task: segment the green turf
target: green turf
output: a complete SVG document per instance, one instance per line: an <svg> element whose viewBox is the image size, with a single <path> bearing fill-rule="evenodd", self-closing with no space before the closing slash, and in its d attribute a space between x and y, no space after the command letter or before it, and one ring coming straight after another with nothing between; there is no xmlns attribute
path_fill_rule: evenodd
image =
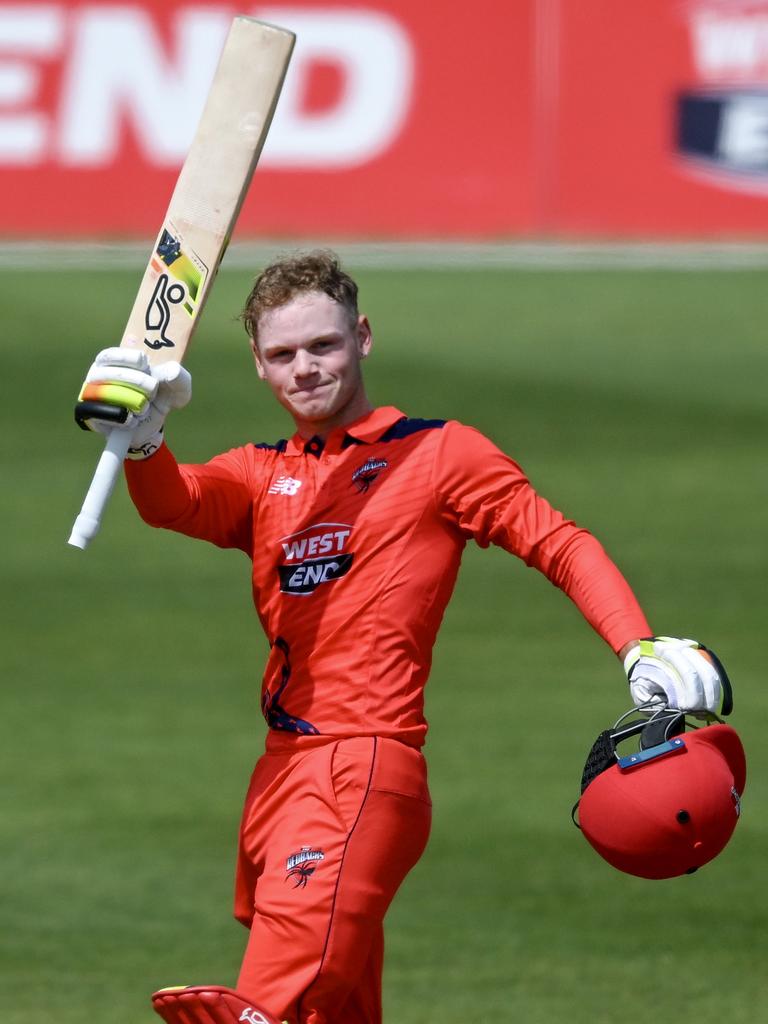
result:
<svg viewBox="0 0 768 1024"><path fill-rule="evenodd" d="M399 896L389 918L386 1005L389 1024L562 1024L669 1019L681 1024L760 1024L768 1004L765 864L767 703L763 649L768 602L766 412L768 292L763 273L541 272L368 273L360 273L363 304L374 322L378 350L367 365L372 397L417 416L454 416L481 427L521 461L543 494L597 533L632 581L657 631L700 637L717 649L733 674L737 706L733 720L748 747L750 774L742 822L724 856L695 876L656 884L622 876L598 859L569 822L585 754L595 734L629 704L620 667L560 594L508 555L470 549L438 645L428 696L430 769L436 816L430 847ZM3 786L0 958L3 1024L150 1024L147 994L164 983L233 982L245 934L229 917L235 835L244 783L264 737L256 693L265 646L250 608L248 567L243 557L147 529L138 522L121 487L98 539L85 554L66 547L66 537L100 447L70 424L74 396L93 351L118 336L136 286L137 273L4 273L0 277L4 360L2 529L3 543ZM246 440L275 440L290 429L251 371L245 339L234 320L248 277L223 271L189 359L197 391L190 409L175 415L169 434L179 455L191 461Z"/></svg>

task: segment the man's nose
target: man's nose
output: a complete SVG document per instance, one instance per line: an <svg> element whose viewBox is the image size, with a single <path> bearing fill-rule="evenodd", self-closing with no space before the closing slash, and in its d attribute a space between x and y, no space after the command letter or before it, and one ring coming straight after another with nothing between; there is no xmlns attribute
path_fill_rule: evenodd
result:
<svg viewBox="0 0 768 1024"><path fill-rule="evenodd" d="M296 353L294 360L294 372L297 377L304 377L316 372L316 365L313 356L308 352L300 348Z"/></svg>

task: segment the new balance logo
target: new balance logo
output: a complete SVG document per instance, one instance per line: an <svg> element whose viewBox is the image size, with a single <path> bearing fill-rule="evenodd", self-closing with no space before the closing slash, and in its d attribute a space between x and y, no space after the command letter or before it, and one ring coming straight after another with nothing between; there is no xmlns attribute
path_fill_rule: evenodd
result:
<svg viewBox="0 0 768 1024"><path fill-rule="evenodd" d="M268 490L268 494L281 494L291 496L296 494L302 485L302 481L297 480L289 476L281 476L275 481L271 485Z"/></svg>

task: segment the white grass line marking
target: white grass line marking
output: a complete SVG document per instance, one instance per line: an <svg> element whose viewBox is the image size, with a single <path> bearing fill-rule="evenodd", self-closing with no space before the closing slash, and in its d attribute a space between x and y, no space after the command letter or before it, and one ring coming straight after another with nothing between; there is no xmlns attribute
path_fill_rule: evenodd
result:
<svg viewBox="0 0 768 1024"><path fill-rule="evenodd" d="M336 250L351 269L435 269L485 270L489 269L574 270L730 270L763 269L768 267L768 243L733 243L651 242L624 243L572 242L362 242L331 242L312 239L281 240L235 241L224 258L224 268L246 269L255 272L278 254L317 247L328 247ZM146 242L112 242L32 241L0 241L0 270L90 270L141 269L145 266L149 247Z"/></svg>

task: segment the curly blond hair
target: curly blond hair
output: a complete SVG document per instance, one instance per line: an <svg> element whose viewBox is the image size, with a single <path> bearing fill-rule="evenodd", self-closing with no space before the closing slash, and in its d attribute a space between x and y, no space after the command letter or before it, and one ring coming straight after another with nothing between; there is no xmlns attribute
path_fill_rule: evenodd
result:
<svg viewBox="0 0 768 1024"><path fill-rule="evenodd" d="M358 318L358 285L342 268L338 255L330 250L318 249L313 251L295 253L280 258L265 268L256 279L240 316L249 337L258 345L258 326L260 318L266 311L282 306L299 294L312 291L322 292L344 307L354 325Z"/></svg>

